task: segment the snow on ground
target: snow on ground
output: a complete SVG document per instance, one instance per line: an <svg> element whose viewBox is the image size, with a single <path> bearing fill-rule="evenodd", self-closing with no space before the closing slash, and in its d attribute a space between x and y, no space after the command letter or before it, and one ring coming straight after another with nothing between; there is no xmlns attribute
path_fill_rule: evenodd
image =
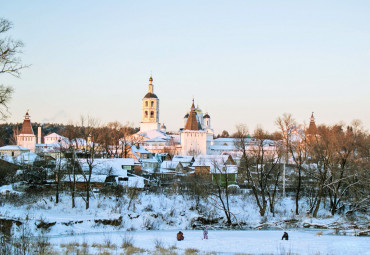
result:
<svg viewBox="0 0 370 255"><path fill-rule="evenodd" d="M96 242L103 243L110 238L119 248L125 235L131 235L135 246L153 251L155 240L162 241L166 247L176 245L182 251L187 248L194 248L204 252L220 252L262 254L317 254L370 254L370 237L353 237L355 229L350 227L344 231L340 231L339 235L333 235L334 230L325 230L322 236L315 235L319 230L304 229L301 225L305 222L313 224L327 224L333 222L341 222L341 224L350 226L351 222L339 215L331 216L327 209L321 208L317 219L310 217L304 213L307 209L303 199L301 203L301 213L298 217L294 215L294 201L290 198L280 199L277 205L275 218L268 211L264 217L259 216L253 197L241 194L230 198L231 210L237 218L238 222L243 224L244 231L236 231L214 230L224 227L224 212L218 208L212 201L201 201L199 208L195 210L195 201L191 197L173 194L158 194L141 192L128 209L130 200L126 195L119 197L94 194L90 201L90 207L87 211L82 197L76 197L76 208L71 209L71 198L69 194L63 192L60 197L60 203L56 204L54 194L39 196L29 195L19 196L10 185L1 187L0 190L14 195L0 201L0 217L24 222L34 236L40 235L42 229L35 227L41 222L56 223L45 231L45 235L51 237L50 241L56 245L75 241L92 243ZM193 230L194 218L221 219L209 226L210 231L209 240L201 240L202 234L200 230ZM298 222L294 225L280 224L275 227L271 225L269 230L250 230L263 223L280 222L297 218ZM185 235L185 242L179 242L175 240L176 234L180 229ZM280 241L284 229L288 229L290 241ZM362 221L368 224L370 215L361 215ZM118 224L103 224L104 220L117 220ZM14 237L20 234L20 230L13 226Z"/></svg>
<svg viewBox="0 0 370 255"><path fill-rule="evenodd" d="M120 247L125 236L129 235L133 240L134 246L150 251L154 251L156 243L160 242L165 247L177 246L177 252L183 252L188 248L196 249L200 252L212 252L232 254L236 253L251 254L333 254L337 255L346 254L370 254L370 237L364 237L342 236L331 235L329 231L324 231L323 235L316 235L320 230L298 230L288 231L289 235L289 241L281 240L282 231L227 231L223 230L213 231L209 231L209 240L202 240L202 231L190 230L184 231L185 241L176 241L176 235L177 231L171 231L136 231L132 232L118 231L103 233L94 233L71 236L55 236L50 238L50 242L57 247L61 244L66 244L72 242L85 242L91 245L95 243L102 243L110 241Z"/></svg>

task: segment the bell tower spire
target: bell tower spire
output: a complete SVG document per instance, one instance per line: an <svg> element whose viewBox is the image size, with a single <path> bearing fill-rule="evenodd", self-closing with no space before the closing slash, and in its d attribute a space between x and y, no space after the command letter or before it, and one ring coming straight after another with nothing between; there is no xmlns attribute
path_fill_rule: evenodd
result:
<svg viewBox="0 0 370 255"><path fill-rule="evenodd" d="M152 85L153 79L151 75L149 79L148 93L153 93L153 83Z"/></svg>

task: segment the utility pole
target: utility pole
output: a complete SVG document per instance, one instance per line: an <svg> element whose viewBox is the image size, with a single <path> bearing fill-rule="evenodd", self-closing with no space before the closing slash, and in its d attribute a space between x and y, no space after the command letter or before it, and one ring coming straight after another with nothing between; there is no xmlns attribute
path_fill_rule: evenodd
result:
<svg viewBox="0 0 370 255"><path fill-rule="evenodd" d="M284 182L286 182L285 177L286 173L286 169L285 168L286 164L284 162L283 167L283 195L284 199L286 195L285 191L285 187L286 183Z"/></svg>

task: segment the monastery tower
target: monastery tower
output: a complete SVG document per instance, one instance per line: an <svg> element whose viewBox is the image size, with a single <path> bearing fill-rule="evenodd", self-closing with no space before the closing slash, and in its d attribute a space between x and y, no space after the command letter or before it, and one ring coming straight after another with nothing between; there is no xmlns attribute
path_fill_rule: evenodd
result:
<svg viewBox="0 0 370 255"><path fill-rule="evenodd" d="M180 132L180 136L182 151L182 155L194 155L192 156L200 155L204 155L208 154L209 149L212 141L213 141L213 131L210 125L210 117L207 113L204 117L200 109L195 107L193 99L193 101L189 115L188 114L184 116L185 125L184 129Z"/></svg>
<svg viewBox="0 0 370 255"><path fill-rule="evenodd" d="M25 117L20 134L17 135L17 145L18 145L22 147L27 148L31 150L31 152L35 152L36 141L36 137L34 133L31 125L30 116L27 110Z"/></svg>
<svg viewBox="0 0 370 255"><path fill-rule="evenodd" d="M158 97L154 94L154 90L152 82L153 82L153 78L151 77L150 76L149 81L148 92L144 97L142 100L142 120L140 124L140 132L143 132L151 130L160 130L159 115L159 101Z"/></svg>

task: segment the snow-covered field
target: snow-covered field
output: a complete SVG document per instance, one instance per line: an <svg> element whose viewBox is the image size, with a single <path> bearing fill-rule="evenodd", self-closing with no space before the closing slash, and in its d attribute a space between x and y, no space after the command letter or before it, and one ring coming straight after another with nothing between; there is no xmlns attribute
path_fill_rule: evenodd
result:
<svg viewBox="0 0 370 255"><path fill-rule="evenodd" d="M370 254L370 237L365 237L343 236L332 235L330 231L323 231L323 235L318 235L319 230L296 230L288 231L289 235L289 241L281 241L282 231L229 231L221 230L209 232L209 240L202 240L202 231L188 230L184 231L185 241L176 241L176 235L177 231L136 231L132 232L118 231L103 233L94 233L71 236L55 236L50 238L50 242L57 247L61 244L71 243L72 242L87 243L91 246L94 242L103 244L109 241L119 247L121 246L123 240L128 236L132 238L134 246L150 251L155 251L155 244L159 242L165 247L177 246L175 251L181 254L188 248L198 249L199 253L206 252L213 252L229 254L237 253L248 254L333 254L337 255L344 254Z"/></svg>
<svg viewBox="0 0 370 255"><path fill-rule="evenodd" d="M246 195L233 195L230 200L231 210L239 224L235 228L241 228L246 230L226 230L224 212L215 204L209 200L203 200L195 210L195 201L191 197L175 194L156 194L143 192L130 204L126 194L122 197L108 196L96 194L90 200L90 208L86 211L84 200L80 197L76 198L76 208L71 209L71 197L66 193L61 195L61 202L56 205L54 194L30 196L16 193L15 197L3 200L0 210L0 218L19 221L24 223L21 227L13 225L12 236L20 236L23 226L34 238L43 234L48 237L55 250L65 253L66 245L73 243L83 244L90 249L88 254L96 254L102 251L107 244L115 244L116 250L110 249L111 254L117 254L126 253L120 248L124 239L132 239L134 246L144 249L140 252L152 253L155 249L155 244L161 243L167 250L171 247L179 254L183 253L188 249L195 249L202 253L215 252L219 253L266 254L370 254L370 237L357 237L353 235L359 231L355 226L368 228L370 216L366 214L356 215L352 220L340 215L331 216L327 209L321 208L318 218L313 218L306 214L307 206L303 199L301 203L301 212L299 216L294 215L294 201L290 198L280 199L276 207L276 215L267 212L265 217L259 216L253 197ZM343 228L335 233L335 229L318 230L302 228L304 223L324 225L339 224ZM193 230L201 228L205 224L210 227L209 240L202 240L202 234L200 230ZM176 234L180 230L185 233L185 241L177 242L175 238ZM281 237L284 231L288 231L290 241L282 241ZM256 230L256 227L264 223L268 223L267 230ZM39 227L40 223L50 224L50 227ZM211 223L204 223L200 218L214 221ZM3 187L9 190L13 193L11 186ZM317 235L321 230L323 235Z"/></svg>

